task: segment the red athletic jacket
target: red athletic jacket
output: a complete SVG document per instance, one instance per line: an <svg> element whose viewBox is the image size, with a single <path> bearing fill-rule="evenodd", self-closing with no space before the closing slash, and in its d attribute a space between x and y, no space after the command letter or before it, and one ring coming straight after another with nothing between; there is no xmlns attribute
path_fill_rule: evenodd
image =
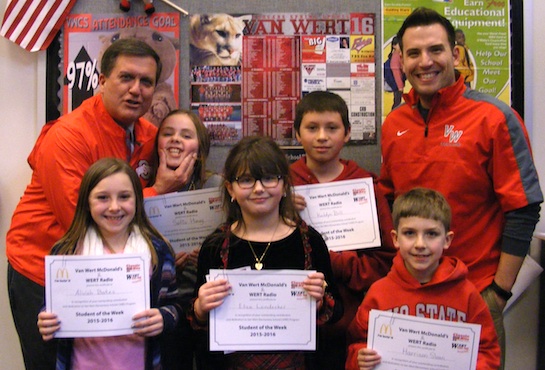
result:
<svg viewBox="0 0 545 370"><path fill-rule="evenodd" d="M501 250L501 241L505 220L504 213L535 203L539 203L543 200L526 130L520 117L509 107L496 99L465 87L462 77L453 85L442 89L435 95L426 123L418 110L418 97L414 89L403 97L406 103L393 111L387 116L382 128L382 152L383 162L378 187L389 200L417 186L430 188L441 192L447 199L452 209L453 219L451 228L456 233L452 244L445 254L459 257L469 268L469 278L481 292L491 283L496 272ZM526 250L510 253L516 255L524 255Z"/></svg>
<svg viewBox="0 0 545 370"><path fill-rule="evenodd" d="M55 242L61 238L71 224L75 210L81 180L88 167L100 158L107 157L127 158L127 148L125 142L125 130L114 121L106 111L100 94L86 100L74 111L44 126L31 153L28 158L28 162L33 171L31 180L15 210L6 240L6 253L10 264L18 272L39 284L44 285L44 258ZM138 173L143 185L147 183L149 159L149 153L142 153L142 145L155 138L157 128L145 119L139 119L134 127L136 145L131 160L131 165Z"/></svg>

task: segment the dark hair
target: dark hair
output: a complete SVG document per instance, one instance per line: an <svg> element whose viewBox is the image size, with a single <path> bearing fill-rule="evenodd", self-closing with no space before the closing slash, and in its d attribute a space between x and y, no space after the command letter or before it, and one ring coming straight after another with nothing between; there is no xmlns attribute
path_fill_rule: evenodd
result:
<svg viewBox="0 0 545 370"><path fill-rule="evenodd" d="M194 124L198 141L198 156L194 166L192 181L194 182L196 189L201 189L206 180L206 163L210 150L211 143L207 128L206 127L195 113L189 110L183 109L178 109L172 111L164 118L159 126L155 139L154 149L150 163L150 179L147 186L152 186L156 180L157 170L159 165L158 142L161 129L165 121L170 117L176 115L187 115Z"/></svg>
<svg viewBox="0 0 545 370"><path fill-rule="evenodd" d="M349 116L347 104L343 98L336 94L328 91L314 91L304 96L297 105L294 123L294 127L297 133L299 133L301 123L305 114L309 112L338 112L342 119L343 125L345 129L345 134L349 132L350 126Z"/></svg>
<svg viewBox="0 0 545 370"><path fill-rule="evenodd" d="M457 39L460 37L463 39L463 43L461 44L456 40L456 44L459 45L465 46L465 34L463 30L459 28L455 30L455 35L456 39Z"/></svg>
<svg viewBox="0 0 545 370"><path fill-rule="evenodd" d="M155 61L157 66L155 83L158 83L162 70L162 64L159 55L154 50L154 49L145 42L134 38L129 38L125 39L119 39L113 42L105 51L101 60L101 73L107 77L110 75L116 64L118 56L152 57Z"/></svg>
<svg viewBox="0 0 545 370"><path fill-rule="evenodd" d="M418 217L435 220L441 222L445 228L446 233L450 230L451 220L451 209L447 201L443 195L437 191L425 188L415 188L396 198L393 205L392 216L394 224L394 228L397 230L401 218L414 217Z"/></svg>
<svg viewBox="0 0 545 370"><path fill-rule="evenodd" d="M420 26L426 26L436 24L440 24L446 31L449 43L452 49L454 49L455 43L455 31L453 26L450 21L435 10L423 7L418 7L406 18L397 34L401 50L403 51L403 36L406 30L409 28Z"/></svg>
<svg viewBox="0 0 545 370"><path fill-rule="evenodd" d="M148 244L152 258L153 267L157 264L157 255L151 241L151 235L168 242L164 238L153 226L145 214L142 187L139 177L126 161L116 158L101 158L88 168L82 179L78 195L78 200L73 220L66 234L56 243L54 248L59 248L57 253L69 255L75 253L78 242L84 238L88 228L96 224L91 215L89 203L89 197L92 190L104 179L117 173L122 173L127 174L131 182L135 195L135 215L129 227L137 225Z"/></svg>
<svg viewBox="0 0 545 370"><path fill-rule="evenodd" d="M394 51L394 46L399 44L399 40L397 36L395 36L392 38L391 45L391 49L389 53L388 58L389 59L391 58Z"/></svg>
<svg viewBox="0 0 545 370"><path fill-rule="evenodd" d="M460 34L465 37L465 34L463 30L459 28L455 30L455 35L458 34Z"/></svg>
<svg viewBox="0 0 545 370"><path fill-rule="evenodd" d="M292 184L289 171L289 164L284 153L280 148L270 137L256 136L250 136L242 139L232 148L225 162L224 173L224 178L229 182L233 182L237 176L248 173L255 178L261 178L264 174L279 175L283 176L283 186L285 195L280 202L280 215L287 224L294 222L299 225L300 217L294 206L291 189ZM223 202L227 217L227 222L231 224L237 220L237 228L243 225L244 221L240 207L237 202L231 202L230 196L225 185L223 188Z"/></svg>

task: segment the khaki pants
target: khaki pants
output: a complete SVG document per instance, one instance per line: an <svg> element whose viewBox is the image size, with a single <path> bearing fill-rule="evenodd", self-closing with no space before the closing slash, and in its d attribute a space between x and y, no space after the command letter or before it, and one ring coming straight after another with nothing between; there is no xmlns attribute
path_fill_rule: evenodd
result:
<svg viewBox="0 0 545 370"><path fill-rule="evenodd" d="M500 370L503 370L505 365L505 333L503 321L503 312L498 306L495 297L495 292L491 288L487 288L481 292L481 295L487 304L492 317L498 338L499 343L501 351L501 355Z"/></svg>

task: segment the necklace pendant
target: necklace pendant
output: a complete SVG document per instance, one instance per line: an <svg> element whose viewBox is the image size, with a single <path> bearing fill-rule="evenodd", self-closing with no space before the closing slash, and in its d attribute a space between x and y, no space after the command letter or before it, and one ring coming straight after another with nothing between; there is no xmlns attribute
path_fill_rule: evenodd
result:
<svg viewBox="0 0 545 370"><path fill-rule="evenodd" d="M256 270L261 270L263 268L263 264L260 262L256 262L254 266L255 266Z"/></svg>

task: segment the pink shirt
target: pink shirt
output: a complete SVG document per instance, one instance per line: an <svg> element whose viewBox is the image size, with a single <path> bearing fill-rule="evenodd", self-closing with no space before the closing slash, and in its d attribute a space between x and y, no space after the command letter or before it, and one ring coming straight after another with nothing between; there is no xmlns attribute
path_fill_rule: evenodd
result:
<svg viewBox="0 0 545 370"><path fill-rule="evenodd" d="M87 338L75 338L74 343L72 359L72 370L78 370L98 369L135 370L144 370L145 366L145 338L135 335L126 335L122 336L105 337Z"/></svg>

